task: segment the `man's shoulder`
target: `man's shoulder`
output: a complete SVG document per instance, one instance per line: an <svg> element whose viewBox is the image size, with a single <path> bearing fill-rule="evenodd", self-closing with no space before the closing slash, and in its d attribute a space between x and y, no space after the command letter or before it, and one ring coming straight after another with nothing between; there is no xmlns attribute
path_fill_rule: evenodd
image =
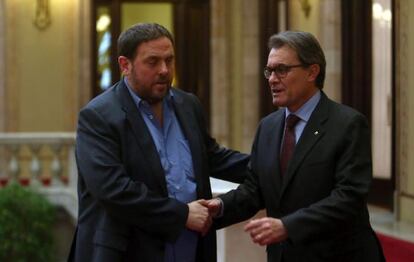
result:
<svg viewBox="0 0 414 262"><path fill-rule="evenodd" d="M82 111L92 110L95 111L103 113L117 112L116 111L117 108L121 108L121 104L116 94L117 93L117 89L119 89L119 83L116 84L90 100L81 110Z"/></svg>
<svg viewBox="0 0 414 262"><path fill-rule="evenodd" d="M327 106L328 106L327 110L330 114L333 117L337 119L343 119L341 120L347 119L351 119L357 117L361 117L365 118L365 117L362 113L355 109L347 105L340 103L337 102L330 99L327 99Z"/></svg>
<svg viewBox="0 0 414 262"><path fill-rule="evenodd" d="M283 119L284 114L285 110L285 108L279 108L279 109L273 112L262 118L261 123L266 125L267 124L274 123Z"/></svg>
<svg viewBox="0 0 414 262"><path fill-rule="evenodd" d="M200 101L196 95L192 93L184 91L185 90L180 89L173 87L175 88L171 88L171 90L173 94L173 98L176 103L180 106L189 107L198 111L198 110L202 110L201 102Z"/></svg>
<svg viewBox="0 0 414 262"><path fill-rule="evenodd" d="M353 123L365 123L364 125L368 123L367 118L361 113L355 109L347 105L342 104L337 102L330 99L326 97L321 97L320 103L315 110L312 115L310 121L315 121L325 123L327 127L332 128L338 130L345 130Z"/></svg>
<svg viewBox="0 0 414 262"><path fill-rule="evenodd" d="M193 94L189 92L187 92L183 90L176 87L172 87L171 90L173 94L175 99L193 100L198 98Z"/></svg>

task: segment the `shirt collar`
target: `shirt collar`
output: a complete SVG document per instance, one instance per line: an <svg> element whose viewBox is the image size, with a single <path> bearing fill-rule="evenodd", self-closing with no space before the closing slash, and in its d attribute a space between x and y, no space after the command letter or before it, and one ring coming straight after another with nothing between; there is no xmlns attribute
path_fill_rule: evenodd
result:
<svg viewBox="0 0 414 262"><path fill-rule="evenodd" d="M312 113L316 107L321 97L320 90L318 90L312 97L295 112L290 112L286 106L285 111L285 117L286 117L293 113L299 117L304 121L307 122L309 119Z"/></svg>

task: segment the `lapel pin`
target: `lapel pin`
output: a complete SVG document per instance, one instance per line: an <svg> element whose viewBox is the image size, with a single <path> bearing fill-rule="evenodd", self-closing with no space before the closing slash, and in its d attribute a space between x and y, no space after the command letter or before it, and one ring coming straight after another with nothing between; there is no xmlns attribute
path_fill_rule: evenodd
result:
<svg viewBox="0 0 414 262"><path fill-rule="evenodd" d="M316 131L315 130L314 135L318 135L319 133L320 132Z"/></svg>

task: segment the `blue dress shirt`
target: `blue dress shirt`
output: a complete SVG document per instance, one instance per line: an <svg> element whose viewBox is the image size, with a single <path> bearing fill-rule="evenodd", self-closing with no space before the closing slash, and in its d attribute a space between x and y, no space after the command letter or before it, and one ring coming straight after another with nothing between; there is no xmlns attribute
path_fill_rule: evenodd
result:
<svg viewBox="0 0 414 262"><path fill-rule="evenodd" d="M184 136L175 113L173 103L173 94L171 90L163 100L163 126L156 120L149 104L132 91L125 77L124 81L128 88L130 93L150 132L160 158L161 163L165 173L169 197L176 199L184 203L188 203L197 199L195 178L193 169L192 158L188 142ZM180 235L175 243L167 243L165 251L165 262L194 262L196 259L196 253L198 238L198 233L185 229Z"/></svg>
<svg viewBox="0 0 414 262"><path fill-rule="evenodd" d="M316 107L320 99L321 95L319 89L310 99L295 112L290 112L286 107L285 110L285 116L286 118L291 114L293 113L301 119L296 125L295 128L295 137L296 143L297 143L312 113Z"/></svg>

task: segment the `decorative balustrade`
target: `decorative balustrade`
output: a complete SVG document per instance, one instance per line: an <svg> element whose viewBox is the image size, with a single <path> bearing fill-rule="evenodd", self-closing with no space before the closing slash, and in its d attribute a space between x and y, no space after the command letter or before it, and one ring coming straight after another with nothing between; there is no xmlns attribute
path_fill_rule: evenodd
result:
<svg viewBox="0 0 414 262"><path fill-rule="evenodd" d="M19 183L23 186L28 186L33 187L46 196L53 203L64 207L74 220L76 219L78 206L76 189L77 181L77 172L74 154L75 137L75 133L0 133L0 189L5 186L14 181ZM237 184L211 178L212 189L214 195L221 194L235 188Z"/></svg>
<svg viewBox="0 0 414 262"><path fill-rule="evenodd" d="M47 196L51 202L64 207L73 218L76 218L77 212L77 200L76 189L77 177L76 164L74 158L75 133L0 133L0 188L8 185L10 182L15 181L19 183L23 186L29 186L34 187L40 192Z"/></svg>

